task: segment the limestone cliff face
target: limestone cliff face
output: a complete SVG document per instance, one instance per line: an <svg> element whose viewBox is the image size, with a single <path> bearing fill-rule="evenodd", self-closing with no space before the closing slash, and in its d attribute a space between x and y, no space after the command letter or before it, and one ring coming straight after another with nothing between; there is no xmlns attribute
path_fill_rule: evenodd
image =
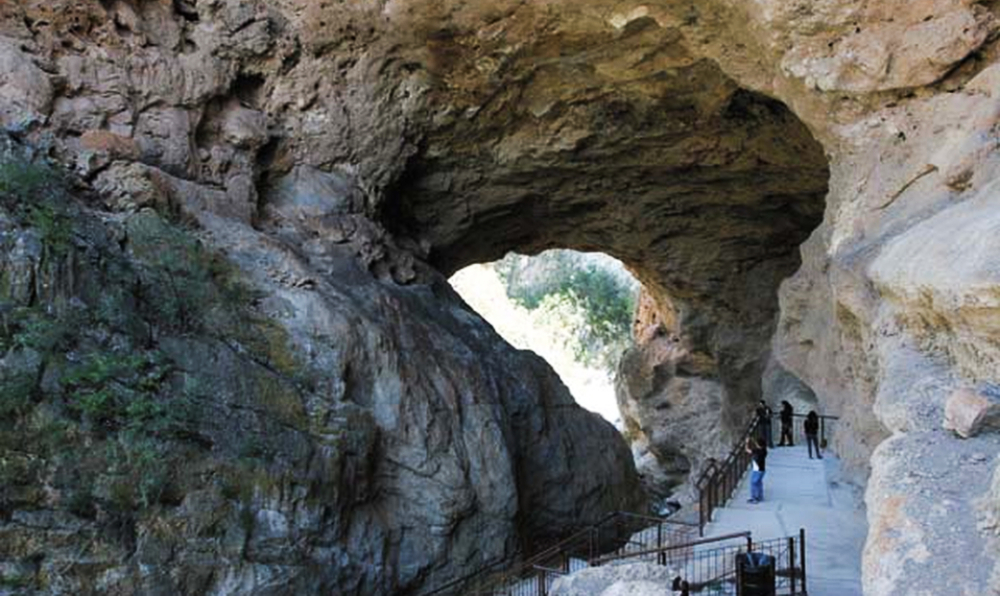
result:
<svg viewBox="0 0 1000 596"><path fill-rule="evenodd" d="M608 252L628 265L644 284L667 333L646 343L632 364L631 389L715 422L722 444L744 423L766 372L779 365L814 390L823 410L843 417L835 444L861 475L871 472L865 588L874 595L989 591L994 562L974 501L988 494L995 437L959 441L940 429L944 400L955 388L997 381L995 246L998 106L997 2L965 0L785 2L780 0L475 2L318 2L25 0L0 5L0 122L21 141L72 167L108 210L128 214L152 207L197 221L210 244L225 249L266 295L261 303L288 333L295 352L328 372L329 382L306 403L352 402L377 435L371 486L342 510L362 520L310 544L324 558L349 544L377 545L389 574L364 565L340 579L360 594L417 585L427 577L499 555L522 536L628 496L634 479L623 454L602 459L596 480L574 473L588 440L612 433L580 413L542 365L501 345L445 288L439 274L516 249L529 252L557 246ZM578 478L564 500L544 488ZM259 580L231 584L248 594L270 584ZM954 492L940 508L927 502L945 486ZM932 554L953 575L920 566ZM961 550L943 542L949 530L963 536ZM433 506L416 505L421 490L431 490ZM942 454L969 454L958 464ZM283 534L274 544L299 544Z"/></svg>

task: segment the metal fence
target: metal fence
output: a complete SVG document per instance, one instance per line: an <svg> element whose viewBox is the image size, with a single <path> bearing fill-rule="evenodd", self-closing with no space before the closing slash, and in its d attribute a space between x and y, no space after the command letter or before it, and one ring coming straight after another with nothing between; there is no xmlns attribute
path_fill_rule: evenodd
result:
<svg viewBox="0 0 1000 596"><path fill-rule="evenodd" d="M615 512L597 524L518 561L496 563L424 594L428 596L462 595L467 596L546 596L556 578L591 566L592 561L601 556L628 556L648 550L688 543L696 536L698 529L694 524L624 512Z"/></svg>
<svg viewBox="0 0 1000 596"><path fill-rule="evenodd" d="M690 593L715 596L729 596L737 594L737 557L750 552L765 553L775 560L775 596L805 596L807 592L806 551L806 530L801 529L798 535L762 541L753 541L750 532L745 532L698 540L685 544L670 546L622 555L606 555L591 561L592 565L607 565L643 561L670 567L679 579L687 582Z"/></svg>
<svg viewBox="0 0 1000 596"><path fill-rule="evenodd" d="M724 506L732 497L742 478L750 464L751 456L744 448L747 438L758 435L758 419L754 418L737 443L723 461L711 460L694 485L699 493L699 534L703 536L705 525L710 522L715 509Z"/></svg>
<svg viewBox="0 0 1000 596"><path fill-rule="evenodd" d="M766 438L761 436L762 429L759 419L755 417L748 426L738 441L725 459L721 461L711 459L695 483L699 496L699 534L704 536L704 526L711 521L714 510L726 505L733 496L750 465L751 455L746 452L745 445L749 437ZM819 442L825 448L838 418L831 416L820 416ZM806 415L793 415L793 439L805 443L804 424ZM780 437L780 422L776 415L770 426L772 435Z"/></svg>
<svg viewBox="0 0 1000 596"><path fill-rule="evenodd" d="M838 418L833 416L820 415L818 420L819 424L818 437L820 445L825 449L832 437ZM805 435L804 424L807 416L802 414L793 414L792 423L791 436L793 444L805 445L806 440ZM779 415L776 413L772 420L771 429L771 444L779 445L781 437L781 424Z"/></svg>
<svg viewBox="0 0 1000 596"><path fill-rule="evenodd" d="M699 493L699 523L695 524L622 512L613 513L597 524L553 545L515 560L499 561L421 595L426 596L547 596L556 578L587 567L629 560L654 561L662 565L676 565L690 584L692 594L736 594L727 590L734 585L736 554L750 550L768 553L777 558L779 565L777 571L779 596L805 594L805 531L800 531L800 536L757 543L750 542L750 533L745 533L698 541L694 535L704 536L704 526L711 521L714 511L730 500L750 465L751 456L745 449L746 439L752 436L760 437L759 420L755 417L723 462L711 460L694 485ZM819 439L824 448L830 439L836 417L820 416ZM794 415L793 420L793 438L804 443L804 415ZM780 438L780 419L775 415L770 431ZM743 540L743 545L717 545L732 540Z"/></svg>

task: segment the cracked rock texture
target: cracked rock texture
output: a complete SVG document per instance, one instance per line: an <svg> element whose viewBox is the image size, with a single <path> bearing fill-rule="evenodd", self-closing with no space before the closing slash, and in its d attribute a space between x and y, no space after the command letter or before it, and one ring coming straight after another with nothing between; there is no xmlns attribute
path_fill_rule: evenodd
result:
<svg viewBox="0 0 1000 596"><path fill-rule="evenodd" d="M191 222L245 272L301 357L315 360L331 381L307 400L310 409L344 401L363 411L377 440L369 487L330 520L340 534L300 543L268 512L264 569L218 583L214 593L269 594L290 548L331 561L339 590L362 594L415 590L512 551L519 540L558 532L557 526L623 500L639 504L625 447L610 430L576 409L546 366L505 346L443 286L441 275L514 249L529 253L555 247L605 251L623 261L643 283L650 298L640 320L653 330L626 359L619 384L625 405L657 412L636 426L654 457L677 465L666 474L678 480L712 449L726 446L779 373L806 384L823 412L841 416L833 445L861 478L868 476L869 543L865 556L865 592L875 596L996 592L997 561L973 502L997 497L985 484L997 451L991 432L963 440L940 427L949 394L998 381L997 189L1000 104L997 3L992 0L715 0L441 1L25 0L0 4L0 124L20 141L72 169L103 210L129 215L151 209ZM717 433L702 447L668 428L679 415ZM947 520L925 499L948 484ZM974 466L927 454L983 453ZM13 358L11 367L32 370L28 354Z"/></svg>

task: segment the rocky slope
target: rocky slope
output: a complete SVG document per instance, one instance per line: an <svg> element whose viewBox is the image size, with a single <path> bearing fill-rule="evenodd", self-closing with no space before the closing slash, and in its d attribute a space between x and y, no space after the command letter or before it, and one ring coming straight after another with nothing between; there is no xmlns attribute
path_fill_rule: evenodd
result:
<svg viewBox="0 0 1000 596"><path fill-rule="evenodd" d="M527 533L623 496L632 479L627 463L604 458L604 478L549 506L551 480L563 483L588 440L599 438L539 362L506 349L435 280L468 263L558 246L608 252L626 263L644 284L671 343L657 357L637 356L634 392L666 388L661 398L716 421L720 440L742 425L773 358L815 393L823 410L843 416L836 445L861 477L871 474L865 587L872 596L997 590L990 524L981 522L997 449L992 434L960 440L941 428L946 398L957 388L984 391L997 380L995 235L1000 77L995 0L834 0L822 3L752 0L478 2L155 0L25 0L0 4L0 125L74 171L113 213L136 214L149 207L197 220L209 245L224 249L266 296L261 305L288 335L291 353L336 378L305 403L354 402L378 437L375 461L389 463L403 481L374 472L373 484L351 484L371 496L336 501L362 521L309 544L310 552L367 562L337 581L362 594L418 583L432 569L446 575L470 558L485 561L516 540L515 524ZM265 593L269 575L242 571L255 578L228 591ZM490 457L464 444L487 445L494 431L507 450ZM434 511L451 511L439 522L384 523ZM353 559L344 536L383 555ZM549 475L532 466L539 460L571 466ZM951 492L940 508L927 503L946 486ZM429 508L417 505L418 490L433 490ZM576 424L545 423L551 415L581 418ZM401 357L405 350L427 355L433 365ZM274 548L304 544L282 535ZM364 566L384 559L389 575ZM445 496L460 477L462 498ZM289 563L284 551L264 566ZM469 516L470 507L501 513Z"/></svg>
<svg viewBox="0 0 1000 596"><path fill-rule="evenodd" d="M626 446L612 425L578 407L558 378L538 356L510 348L454 294L443 277L416 261L405 261L411 284L381 281L358 255L388 249L379 229L368 220L315 216L338 196L290 194L273 203L266 230L183 205L196 230L148 207L122 208L121 201L142 196L126 188L110 195L95 194L6 137L0 157L0 313L2 320L0 371L0 594L380 594L416 592L519 552L524 545L546 543L613 510L642 510L645 502ZM312 226L351 226L351 241L318 237ZM166 206L171 199L156 193L149 204Z"/></svg>

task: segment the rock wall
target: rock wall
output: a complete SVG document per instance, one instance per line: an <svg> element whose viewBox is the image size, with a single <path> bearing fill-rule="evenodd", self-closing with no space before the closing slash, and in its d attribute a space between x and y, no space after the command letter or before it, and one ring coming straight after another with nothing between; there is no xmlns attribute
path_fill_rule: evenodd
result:
<svg viewBox="0 0 1000 596"><path fill-rule="evenodd" d="M387 40L367 44L369 12L329 21L310 3L279 5L239 2L64 2L7 3L0 7L0 123L15 140L2 156L4 308L50 314L62 326L64 304L86 315L87 325L70 327L63 342L34 352L16 346L34 327L10 327L1 368L6 382L27 387L23 402L3 413L0 585L25 594L365 594L414 593L557 538L616 510L644 510L644 499L625 443L609 424L579 408L550 368L533 354L513 351L452 292L443 276L423 263L420 250L398 244L370 214L411 147L404 131L412 76L386 52ZM57 176L48 159L72 169L58 212L33 208L42 179ZM67 263L57 262L36 238L49 233L55 213ZM138 239L149 227L181 242L180 249L165 252L158 236L143 247ZM166 296L143 295L143 273L168 280ZM190 309L232 315L223 326L201 322ZM182 406L185 415L166 430L148 429ZM138 345L154 364L121 362ZM203 249L213 256L204 267L189 272ZM184 324L169 325L162 300ZM145 377L162 359L155 387ZM101 370L97 372L75 369L80 358ZM158 413L149 420L134 411L140 405ZM101 287L114 291L114 301L102 301ZM114 277L109 267L140 272Z"/></svg>
<svg viewBox="0 0 1000 596"><path fill-rule="evenodd" d="M204 212L189 214L201 224L198 234L169 223L151 209L107 212L98 205L83 207L69 189L47 183L57 172L23 158L12 144L3 158L3 256L0 267L4 314L0 476L0 575L19 594L241 594L304 593L375 594L411 592L514 554L525 544L545 543L614 509L642 509L643 501L627 449L611 425L577 407L557 377L536 355L512 350L458 299L442 277L418 263L420 282L406 286L380 281L359 262L355 245L312 241L300 213L283 204L273 216L292 213L294 222L266 232Z"/></svg>
<svg viewBox="0 0 1000 596"><path fill-rule="evenodd" d="M623 354L616 376L616 395L624 427L624 434L631 444L639 473L648 492L661 502L670 499L689 507L698 501L689 482L698 476L709 458L724 458L735 439L719 422L724 406L725 389L720 381L713 378L714 362L693 350L690 339L683 337L678 328L676 318L663 319L663 310L647 292L640 295L634 329L635 345Z"/></svg>
<svg viewBox="0 0 1000 596"><path fill-rule="evenodd" d="M997 381L995 244L999 85L997 3L992 0L836 0L820 3L767 0L669 0L632 4L606 0L519 2L307 2L27 0L0 6L0 123L19 138L69 166L116 211L153 207L197 220L220 246L241 246L235 257L259 283L323 295L333 305L363 303L338 319L305 297L276 301L299 351L316 349L303 328L360 337L349 356L393 372L364 409L401 441L404 469L419 479L446 473L413 429L448 416L425 408L430 396L488 393L503 412L575 412L549 375L516 373L539 366L486 340L463 352L460 332L424 328L444 308L447 330L469 319L435 278L468 263L557 246L607 252L625 262L646 287L674 345L651 339L631 360L630 392L696 411L716 403L721 439L743 424L773 358L814 392L823 411L843 416L835 444L862 478L869 473L868 506L871 529L865 560L867 594L878 595L996 591L990 531L977 521L997 449L989 433L961 441L941 427L947 395ZM462 565L416 541L400 552L421 552L427 565L394 567L402 580ZM441 366L411 368L384 355L403 345L433 350ZM577 450L572 434L538 443L536 453ZM524 403L505 400L500 377L529 385ZM528 528L542 527L572 507L542 505ZM410 511L410 492L375 491L395 511ZM367 367L343 369L347 387L364 386ZM522 474L516 498L535 502L531 485L535 473ZM535 427L514 416L504 432ZM485 370L482 384L464 377L468 370ZM378 535L363 544L403 544ZM402 391L417 374L424 390ZM609 462L624 487L632 477ZM927 495L949 494L932 506ZM470 550L478 561L494 555Z"/></svg>
<svg viewBox="0 0 1000 596"><path fill-rule="evenodd" d="M822 408L844 416L835 444L861 474L870 469L867 500L870 529L864 560L865 594L988 593L996 591L992 537L978 521L977 502L988 495L988 479L997 439L986 436L964 441L942 429L945 401L954 389L995 380L992 339L987 339L995 313L986 298L993 277L975 265L990 252L989 216L984 209L996 176L995 130L997 121L996 8L992 3L941 2L860 4L840 1L818 11L765 10L746 15L761 53L779 58L771 81L748 72L746 79L786 100L823 142L831 162L831 188L824 223L803 247L803 268L781 288L781 318L773 347L780 361L816 391Z"/></svg>

